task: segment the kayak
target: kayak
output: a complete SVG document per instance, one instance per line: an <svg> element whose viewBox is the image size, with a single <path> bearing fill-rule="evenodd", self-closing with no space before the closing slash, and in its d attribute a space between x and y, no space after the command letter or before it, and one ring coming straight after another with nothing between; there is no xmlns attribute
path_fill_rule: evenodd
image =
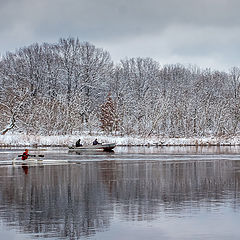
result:
<svg viewBox="0 0 240 240"><path fill-rule="evenodd" d="M92 145L88 145L77 147L72 147L74 146L69 147L69 151L77 151L75 152L82 151L112 151L116 146L116 144L114 143L104 143L102 144Z"/></svg>
<svg viewBox="0 0 240 240"><path fill-rule="evenodd" d="M52 160L48 159L50 160L44 159L30 159L32 158L24 160L18 159L13 159L12 162L13 166L15 164L34 164L32 165L39 164L62 164L64 163L65 164L70 162L67 160Z"/></svg>

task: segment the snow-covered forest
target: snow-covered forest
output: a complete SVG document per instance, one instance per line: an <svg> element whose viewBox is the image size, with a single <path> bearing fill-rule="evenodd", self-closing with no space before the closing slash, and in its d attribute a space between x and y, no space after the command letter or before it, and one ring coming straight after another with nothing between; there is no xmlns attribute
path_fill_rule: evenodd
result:
<svg viewBox="0 0 240 240"><path fill-rule="evenodd" d="M84 133L91 134L107 134L119 136L139 136L146 137L153 136L172 137L231 136L238 135L240 131L240 68L234 67L227 72L215 71L208 69L201 69L195 66L184 66L179 64L163 66L158 62L150 58L138 58L124 59L117 63L112 62L110 53L87 42L81 42L77 39L60 39L56 44L43 43L21 48L13 52L6 53L0 60L0 134L11 133L19 133L41 135L67 135Z"/></svg>

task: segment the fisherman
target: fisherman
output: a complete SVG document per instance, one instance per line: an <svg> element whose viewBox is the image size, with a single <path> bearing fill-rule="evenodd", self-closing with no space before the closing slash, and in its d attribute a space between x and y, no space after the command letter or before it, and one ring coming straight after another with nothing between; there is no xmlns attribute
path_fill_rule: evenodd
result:
<svg viewBox="0 0 240 240"><path fill-rule="evenodd" d="M98 145L99 143L96 138L93 143L93 145Z"/></svg>
<svg viewBox="0 0 240 240"><path fill-rule="evenodd" d="M27 149L25 149L25 151L22 155L22 160L26 160L29 156L28 152L30 151Z"/></svg>
<svg viewBox="0 0 240 240"><path fill-rule="evenodd" d="M79 139L76 143L76 147L84 146L79 142L82 140Z"/></svg>

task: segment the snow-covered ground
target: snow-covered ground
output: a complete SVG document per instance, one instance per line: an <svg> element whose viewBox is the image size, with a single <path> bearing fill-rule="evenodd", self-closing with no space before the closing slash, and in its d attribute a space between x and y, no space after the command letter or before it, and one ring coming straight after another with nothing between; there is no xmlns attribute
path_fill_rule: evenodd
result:
<svg viewBox="0 0 240 240"><path fill-rule="evenodd" d="M143 138L139 136L133 137L107 136L73 135L47 136L24 135L22 134L15 135L11 134L4 135L0 135L0 146L62 146L66 146L73 145L80 137L82 144L91 144L97 138L99 142L106 142L104 143L114 142L120 146L141 146L152 145L175 146L180 146L203 145L233 145L240 145L240 136L228 137L208 137L176 138L154 137Z"/></svg>

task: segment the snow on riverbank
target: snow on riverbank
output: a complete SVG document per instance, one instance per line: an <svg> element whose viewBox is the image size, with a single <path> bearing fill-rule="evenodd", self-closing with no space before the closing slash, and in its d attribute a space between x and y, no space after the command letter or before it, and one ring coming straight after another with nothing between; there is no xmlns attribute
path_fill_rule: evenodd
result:
<svg viewBox="0 0 240 240"><path fill-rule="evenodd" d="M240 145L240 136L228 137L219 137L185 138L174 138L152 137L144 138L139 136L133 137L107 136L100 136L78 135L73 135L51 136L45 136L23 135L19 135L8 134L4 135L0 135L0 146L4 147L5 146L65 146L74 145L76 141L80 138L83 144L92 144L92 143L96 137L99 142L114 142L120 146L146 146L150 145L175 146L190 146L199 145L206 146L210 145L214 146L218 145L227 146L231 145L233 146Z"/></svg>

